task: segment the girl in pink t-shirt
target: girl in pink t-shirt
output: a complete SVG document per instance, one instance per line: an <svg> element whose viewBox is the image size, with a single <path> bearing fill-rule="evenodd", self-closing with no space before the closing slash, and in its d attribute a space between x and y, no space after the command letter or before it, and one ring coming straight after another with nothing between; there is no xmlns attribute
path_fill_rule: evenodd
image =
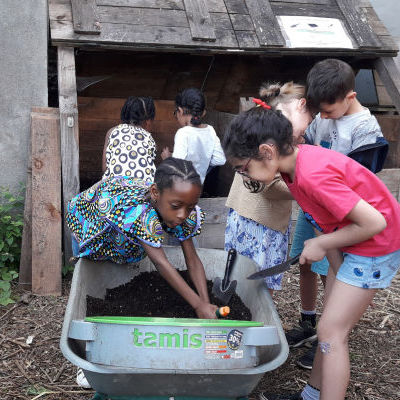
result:
<svg viewBox="0 0 400 400"><path fill-rule="evenodd" d="M355 161L340 153L315 146L293 145L292 125L282 114L271 110L265 105L240 114L234 119L223 141L223 147L227 158L237 172L245 177L268 184L272 181L277 173L281 174L293 196L304 211L308 221L321 233L317 237L306 241L300 257L300 264L316 262L327 256L330 262L330 267L327 280L325 306L317 330L319 346L314 362L310 382L297 397L280 397L285 398L336 400L345 398L350 373L348 347L348 335L372 301L377 289L388 287L400 266L400 206L385 185L375 175ZM264 394L263 399L269 400Z"/></svg>

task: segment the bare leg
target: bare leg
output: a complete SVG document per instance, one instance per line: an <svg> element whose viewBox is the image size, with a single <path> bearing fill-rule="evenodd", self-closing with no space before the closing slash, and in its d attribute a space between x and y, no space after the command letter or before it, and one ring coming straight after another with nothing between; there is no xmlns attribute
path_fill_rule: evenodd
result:
<svg viewBox="0 0 400 400"><path fill-rule="evenodd" d="M311 311L315 310L316 306L317 292L318 288L317 281L317 275L311 269L311 264L305 264L300 266L300 292L301 306L303 310Z"/></svg>
<svg viewBox="0 0 400 400"><path fill-rule="evenodd" d="M341 265L343 261L343 257L342 253L338 250L331 250L327 255L328 260L330 266L328 270L328 274L325 280L324 287L324 305L327 304L327 300L336 280L336 274ZM315 387L319 389L321 388L322 372L321 368L322 366L322 362L321 358L322 354L320 351L316 351L310 378L310 384Z"/></svg>
<svg viewBox="0 0 400 400"><path fill-rule="evenodd" d="M274 290L269 288L268 287L268 291L271 297L272 299L273 297Z"/></svg>

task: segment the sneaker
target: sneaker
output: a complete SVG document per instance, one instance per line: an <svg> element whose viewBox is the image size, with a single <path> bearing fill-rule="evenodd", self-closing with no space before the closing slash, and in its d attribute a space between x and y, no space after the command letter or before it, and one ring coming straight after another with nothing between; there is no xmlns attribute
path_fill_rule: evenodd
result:
<svg viewBox="0 0 400 400"><path fill-rule="evenodd" d="M259 400L302 400L301 393L301 392L296 393L292 394L277 394L273 393L261 392L259 395Z"/></svg>
<svg viewBox="0 0 400 400"><path fill-rule="evenodd" d="M317 337L316 327L313 326L310 321L306 320L302 321L300 319L299 325L295 327L286 333L286 338L288 343L290 347L296 348L301 346L308 342L312 342L316 341Z"/></svg>
<svg viewBox="0 0 400 400"><path fill-rule="evenodd" d="M296 364L301 367L307 369L311 370L312 368L315 355L317 349L318 343L316 340L312 345L310 349L301 357L297 360Z"/></svg>
<svg viewBox="0 0 400 400"><path fill-rule="evenodd" d="M87 389L91 389L91 386L87 380L82 369L80 368L78 368L77 372L76 383L82 388Z"/></svg>

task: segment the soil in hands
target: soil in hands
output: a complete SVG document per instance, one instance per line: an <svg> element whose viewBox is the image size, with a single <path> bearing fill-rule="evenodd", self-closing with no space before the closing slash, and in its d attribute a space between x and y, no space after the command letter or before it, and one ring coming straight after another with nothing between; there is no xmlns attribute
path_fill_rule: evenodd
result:
<svg viewBox="0 0 400 400"><path fill-rule="evenodd" d="M107 289L105 300L87 296L87 316L126 316L157 317L180 318L196 318L196 314L192 307L176 292L157 271L141 273L129 282L116 288ZM207 281L207 285L211 303L220 306L228 305L231 309L229 316L225 319L251 321L252 317L250 311L244 304L238 295L235 293L228 304L224 304L212 295L212 281ZM183 279L194 289L187 271L179 271Z"/></svg>

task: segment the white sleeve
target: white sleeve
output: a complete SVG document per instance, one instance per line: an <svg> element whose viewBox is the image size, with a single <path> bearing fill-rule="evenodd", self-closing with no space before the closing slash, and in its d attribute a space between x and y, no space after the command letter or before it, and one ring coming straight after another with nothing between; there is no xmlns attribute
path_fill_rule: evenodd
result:
<svg viewBox="0 0 400 400"><path fill-rule="evenodd" d="M225 164L226 160L220 141L220 140L216 134L215 132L214 135L214 146L212 156L210 162L210 166L214 166L223 165Z"/></svg>
<svg viewBox="0 0 400 400"><path fill-rule="evenodd" d="M174 147L172 157L178 158L181 159L186 159L188 151L187 135L185 133L182 129L180 129L176 132L174 140Z"/></svg>

